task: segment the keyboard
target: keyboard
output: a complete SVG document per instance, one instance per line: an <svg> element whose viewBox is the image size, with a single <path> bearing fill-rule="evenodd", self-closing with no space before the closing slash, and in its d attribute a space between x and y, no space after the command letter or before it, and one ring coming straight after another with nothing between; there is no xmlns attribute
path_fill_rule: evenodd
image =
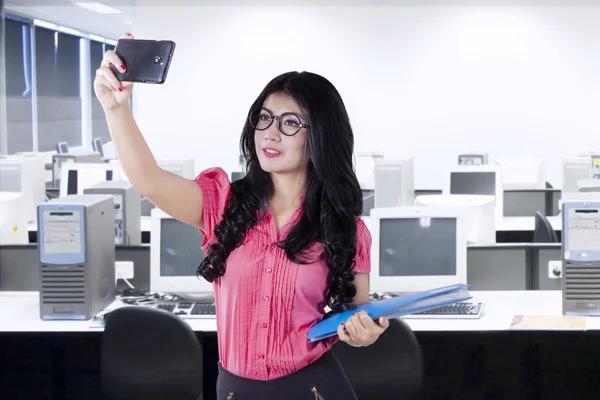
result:
<svg viewBox="0 0 600 400"><path fill-rule="evenodd" d="M480 319L483 308L483 302L477 302L465 301L444 306L408 315L401 317L405 319L473 319Z"/></svg>
<svg viewBox="0 0 600 400"><path fill-rule="evenodd" d="M481 302L469 301L465 301L444 306L403 316L404 319L479 319L481 316L484 304ZM394 293L380 293L370 293L370 300L374 301L397 297L398 295Z"/></svg>
<svg viewBox="0 0 600 400"><path fill-rule="evenodd" d="M161 301L156 306L157 309L163 310L171 313L185 319L215 318L216 311L214 302L174 301Z"/></svg>

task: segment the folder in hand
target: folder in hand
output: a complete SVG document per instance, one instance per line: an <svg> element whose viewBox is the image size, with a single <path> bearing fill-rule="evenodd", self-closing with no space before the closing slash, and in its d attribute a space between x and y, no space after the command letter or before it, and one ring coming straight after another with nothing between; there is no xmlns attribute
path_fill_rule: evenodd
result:
<svg viewBox="0 0 600 400"><path fill-rule="evenodd" d="M456 284L424 291L412 293L382 300L378 300L362 305L356 309L352 309L339 313L335 313L319 322L310 328L308 334L309 342L315 342L331 336L337 335L337 330L341 322L346 322L350 316L359 309L367 313L373 320L377 320L382 316L388 319L423 311L467 300L472 298L467 289L468 284Z"/></svg>

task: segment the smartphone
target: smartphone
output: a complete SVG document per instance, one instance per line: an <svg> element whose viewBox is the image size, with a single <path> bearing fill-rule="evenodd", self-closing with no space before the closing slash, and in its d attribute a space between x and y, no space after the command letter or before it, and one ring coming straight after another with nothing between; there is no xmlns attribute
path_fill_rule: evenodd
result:
<svg viewBox="0 0 600 400"><path fill-rule="evenodd" d="M116 66L110 65L111 69L119 81L135 82L142 83L163 84L166 80L170 64L175 48L175 44L173 41L159 40L122 39L118 41L114 51L122 61L126 68L125 72L119 71Z"/></svg>

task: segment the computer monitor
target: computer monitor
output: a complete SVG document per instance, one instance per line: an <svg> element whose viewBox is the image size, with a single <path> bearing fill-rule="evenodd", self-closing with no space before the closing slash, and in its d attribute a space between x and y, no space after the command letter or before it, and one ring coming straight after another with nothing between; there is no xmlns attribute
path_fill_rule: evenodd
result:
<svg viewBox="0 0 600 400"><path fill-rule="evenodd" d="M25 245L29 243L28 224L28 219L26 211L26 203L24 199L24 194L20 192L6 192L0 191L0 245Z"/></svg>
<svg viewBox="0 0 600 400"><path fill-rule="evenodd" d="M366 190L375 190L375 162L383 160L384 156L379 153L358 153L355 159L355 172L360 185L361 189Z"/></svg>
<svg viewBox="0 0 600 400"><path fill-rule="evenodd" d="M62 165L66 163L98 163L102 162L102 160L99 153L93 152L88 152L86 153L82 153L72 154L74 153L58 154L52 155L52 162L53 166L52 171L52 179L54 188L60 188L60 180Z"/></svg>
<svg viewBox="0 0 600 400"><path fill-rule="evenodd" d="M500 158L496 159L496 164L502 169L503 183L504 190L516 190L539 189L545 189L546 185L544 162L542 158L526 157L513 157L509 158Z"/></svg>
<svg viewBox="0 0 600 400"><path fill-rule="evenodd" d="M65 141L61 141L63 142L58 142L56 145L56 150L58 154L65 154L69 153L69 147L67 142Z"/></svg>
<svg viewBox="0 0 600 400"><path fill-rule="evenodd" d="M37 206L46 201L45 192L46 188L45 177L45 162L43 154L32 154L10 155L0 157L0 191L9 192L19 192L23 193L24 211L28 222L33 222L37 220Z"/></svg>
<svg viewBox="0 0 600 400"><path fill-rule="evenodd" d="M416 205L422 206L445 207L455 207L464 209L467 220L466 224L467 228L466 236L468 245L474 244L483 245L496 243L495 203L494 196L476 195L426 195L424 196L418 196L415 201Z"/></svg>
<svg viewBox="0 0 600 400"><path fill-rule="evenodd" d="M187 159L179 159L181 160L171 159L165 160L158 159L157 162L158 166L165 170L189 179L195 179L195 158L189 158ZM124 172L118 159L109 160L109 164L116 166L117 174L120 180L129 181L129 180Z"/></svg>
<svg viewBox="0 0 600 400"><path fill-rule="evenodd" d="M410 206L404 207L375 209L371 211L370 227L372 239L370 291L399 293L420 291L457 283L466 283L467 279L466 263L467 245L467 220L464 210L457 207Z"/></svg>
<svg viewBox="0 0 600 400"><path fill-rule="evenodd" d="M97 138L93 138L92 143L92 147L95 152L99 153L101 157L104 157L103 144L102 139L98 137Z"/></svg>
<svg viewBox="0 0 600 400"><path fill-rule="evenodd" d="M458 157L458 165L470 166L473 165L488 165L488 153L477 153L473 152L473 153L460 154Z"/></svg>
<svg viewBox="0 0 600 400"><path fill-rule="evenodd" d="M413 159L404 159L402 160L375 160L374 167L374 182L375 186L374 195L374 208L392 207L414 205L414 166Z"/></svg>
<svg viewBox="0 0 600 400"><path fill-rule="evenodd" d="M563 158L563 167L562 188L561 186L562 193L576 193L579 191L578 184L579 180L585 179L589 179L592 177L591 164L591 156L579 156L577 157L567 157Z"/></svg>
<svg viewBox="0 0 600 400"><path fill-rule="evenodd" d="M175 294L188 298L212 296L213 291L212 284L203 279L197 277L196 272L205 255L201 248L204 238L201 232L196 228L170 217L160 209L154 208L151 215L151 249L150 288L152 292Z"/></svg>
<svg viewBox="0 0 600 400"><path fill-rule="evenodd" d="M189 179L195 179L195 158L187 158L189 159L169 160L158 160L157 162L159 166L163 169Z"/></svg>
<svg viewBox="0 0 600 400"><path fill-rule="evenodd" d="M446 177L444 192L447 195L479 195L494 196L495 200L496 216L496 221L500 221L503 217L503 179L501 170L498 166L492 165L482 165L480 166L456 166L451 168Z"/></svg>
<svg viewBox="0 0 600 400"><path fill-rule="evenodd" d="M115 176L115 165L104 163L64 163L61 169L60 187L59 194L60 197L71 195L84 194L84 189L88 188L101 182L108 181L113 181Z"/></svg>

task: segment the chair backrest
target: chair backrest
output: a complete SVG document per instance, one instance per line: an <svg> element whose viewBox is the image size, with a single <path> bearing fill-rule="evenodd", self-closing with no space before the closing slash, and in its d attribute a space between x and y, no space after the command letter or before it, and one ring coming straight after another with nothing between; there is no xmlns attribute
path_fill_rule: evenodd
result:
<svg viewBox="0 0 600 400"><path fill-rule="evenodd" d="M359 399L408 399L416 397L422 385L424 372L422 350L414 334L408 325L400 319L391 319L389 328L371 346L355 348L342 342L336 343L332 349L345 371L347 376Z"/></svg>
<svg viewBox="0 0 600 400"><path fill-rule="evenodd" d="M103 393L110 400L159 400L169 399L196 400L202 397L203 385L203 352L197 336L187 323L178 317L165 311L139 306L130 306L117 309L108 314L102 338L101 363L101 376Z"/></svg>
<svg viewBox="0 0 600 400"><path fill-rule="evenodd" d="M533 243L558 243L559 241L557 235L548 219L538 211L536 211L535 218L535 225L533 237Z"/></svg>

